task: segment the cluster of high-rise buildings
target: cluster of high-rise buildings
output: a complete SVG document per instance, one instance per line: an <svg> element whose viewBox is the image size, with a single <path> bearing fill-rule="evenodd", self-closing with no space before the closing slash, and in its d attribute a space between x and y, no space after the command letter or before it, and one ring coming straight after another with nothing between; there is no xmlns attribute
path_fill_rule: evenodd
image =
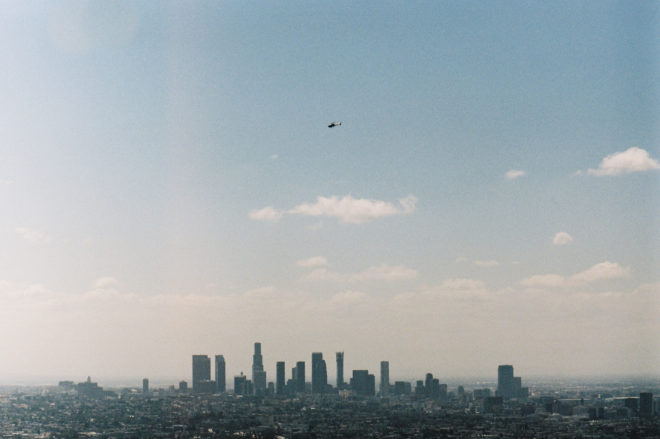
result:
<svg viewBox="0 0 660 439"><path fill-rule="evenodd" d="M291 370L290 378L286 378L286 365L284 361L276 362L276 376L274 382L268 382L261 350L261 343L255 342L252 364L252 376L248 377L242 373L234 377L233 393L239 395L291 395L303 393L325 394L349 391L357 395L366 396L376 396L376 384L375 375L366 370L353 370L348 383L344 377L344 352L336 352L336 383L334 387L329 384L326 363L321 352L313 352L311 359L311 381L307 381L306 361L297 361ZM211 380L211 358L206 355L192 355L192 391L199 394L218 393L225 393L227 389L226 365L223 355L215 355L215 379ZM398 381L390 384L389 361L380 361L380 394L414 394L442 400L447 398L447 385L442 383L429 372L423 380L416 381L414 391L410 382ZM522 386L520 377L514 377L512 365L501 365L498 369L498 385L495 398L507 399L528 396L528 389ZM188 385L184 382L180 382L180 390L186 390Z"/></svg>
<svg viewBox="0 0 660 439"><path fill-rule="evenodd" d="M337 364L337 384L335 388L328 384L327 369L323 354L319 352L312 353L311 370L311 383L307 381L305 361L298 361L291 370L290 378L286 379L286 367L284 361L277 361L276 366L276 382L267 382L267 376L263 364L263 357L261 351L261 343L255 342L254 349L251 380L242 373L234 377L234 393L241 395L287 394L304 393L324 394L347 388L344 381L343 352L338 352L336 356ZM227 391L226 380L226 367L223 355L215 355L215 379L211 380L211 358L206 355L192 355L192 389L194 393L223 393ZM374 377L366 371L354 371L354 377L359 388L365 393L375 394L373 382L369 387L369 380L373 381ZM187 386L186 382L180 382L180 390L186 390ZM390 386L388 378L384 388Z"/></svg>

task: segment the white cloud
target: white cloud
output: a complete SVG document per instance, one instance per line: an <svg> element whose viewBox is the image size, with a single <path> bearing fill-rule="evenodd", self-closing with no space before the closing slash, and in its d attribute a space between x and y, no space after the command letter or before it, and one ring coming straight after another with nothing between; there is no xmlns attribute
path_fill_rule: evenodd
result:
<svg viewBox="0 0 660 439"><path fill-rule="evenodd" d="M571 277L571 280L578 283L588 283L597 281L629 277L631 273L630 267L623 267L617 263L606 261L601 263L597 264L590 268Z"/></svg>
<svg viewBox="0 0 660 439"><path fill-rule="evenodd" d="M527 287L564 287L584 285L604 280L616 279L628 277L632 274L629 267L623 267L617 263L605 261L597 264L586 270L573 275L568 278L558 274L550 274L534 275L526 278L520 281L521 285Z"/></svg>
<svg viewBox="0 0 660 439"><path fill-rule="evenodd" d="M302 267L322 267L328 265L327 258L320 256L315 256L297 261L296 265Z"/></svg>
<svg viewBox="0 0 660 439"><path fill-rule="evenodd" d="M473 262L476 266L483 267L492 267L497 266L500 264L495 260L477 260Z"/></svg>
<svg viewBox="0 0 660 439"><path fill-rule="evenodd" d="M601 162L598 169L588 169L588 174L599 176L612 176L636 172L660 169L660 163L654 159L652 159L646 150L636 147L632 147L624 151L611 154L605 157Z"/></svg>
<svg viewBox="0 0 660 439"><path fill-rule="evenodd" d="M249 218L254 220L261 221L266 221L273 222L278 221L283 214L272 207L268 206L261 209L256 210L252 210L249 214Z"/></svg>
<svg viewBox="0 0 660 439"><path fill-rule="evenodd" d="M567 245L573 242L573 239L571 235L566 232L559 232L554 235L553 240L553 245Z"/></svg>
<svg viewBox="0 0 660 439"><path fill-rule="evenodd" d="M279 155L277 154L272 154L270 157L273 161L278 159L279 157Z"/></svg>
<svg viewBox="0 0 660 439"><path fill-rule="evenodd" d="M49 239L48 235L44 232L39 230L23 227L16 227L15 232L22 236L26 241L33 243L40 243L47 242Z"/></svg>
<svg viewBox="0 0 660 439"><path fill-rule="evenodd" d="M398 200L399 204L398 206L393 203L379 200L363 199L359 199L353 198L350 194L340 198L336 196L326 197L318 196L315 203L306 203L299 205L288 211L291 214L317 217L325 216L338 218L342 223L360 224L372 221L379 218L395 215L408 214L414 212L417 198L411 195Z"/></svg>
<svg viewBox="0 0 660 439"><path fill-rule="evenodd" d="M285 214L318 217L335 217L342 223L361 224L388 216L410 214L416 210L417 198L412 195L399 199L398 204L380 200L354 198L350 195L346 195L341 198L337 196L324 197L319 195L314 203L304 203L286 211L279 211L270 206L250 211L249 216L252 220L269 221L277 221ZM323 223L319 223L311 228L315 230L321 227Z"/></svg>
<svg viewBox="0 0 660 439"><path fill-rule="evenodd" d="M510 180L513 180L523 176L526 175L526 172L522 170L508 170L510 171L506 172L505 177Z"/></svg>

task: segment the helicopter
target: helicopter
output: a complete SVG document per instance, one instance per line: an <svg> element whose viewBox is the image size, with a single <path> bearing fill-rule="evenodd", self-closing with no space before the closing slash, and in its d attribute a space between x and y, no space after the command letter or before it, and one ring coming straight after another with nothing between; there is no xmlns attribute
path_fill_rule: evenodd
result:
<svg viewBox="0 0 660 439"><path fill-rule="evenodd" d="M332 128L337 126L341 126L342 124L342 122L333 122L328 125L328 128Z"/></svg>

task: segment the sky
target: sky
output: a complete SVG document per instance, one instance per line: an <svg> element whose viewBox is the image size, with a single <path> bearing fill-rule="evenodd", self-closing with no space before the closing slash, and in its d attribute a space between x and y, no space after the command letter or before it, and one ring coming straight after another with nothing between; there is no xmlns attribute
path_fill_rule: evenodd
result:
<svg viewBox="0 0 660 439"><path fill-rule="evenodd" d="M513 364L519 376L643 375L660 373L660 91L660 7L657 2L313 1L115 1L8 1L0 9L0 201L0 384L86 378L143 377L191 380L191 354L225 355L228 376L250 371L253 342L261 341L266 372L274 378L275 361L310 361L312 351L324 352L331 381L335 375L334 352L345 351L345 368L377 371L381 360L389 360L391 378L414 379L429 371L439 377L495 377L498 364Z"/></svg>

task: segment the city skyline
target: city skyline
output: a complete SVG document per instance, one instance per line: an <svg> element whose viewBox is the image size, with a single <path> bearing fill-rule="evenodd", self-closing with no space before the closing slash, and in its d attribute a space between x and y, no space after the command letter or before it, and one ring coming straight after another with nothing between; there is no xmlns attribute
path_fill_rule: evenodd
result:
<svg viewBox="0 0 660 439"><path fill-rule="evenodd" d="M660 5L656 2L436 2L338 1L331 6L311 2L124 2L8 0L0 12L0 90L2 94L0 142L0 322L0 384L49 381L51 377L149 377L152 388L159 377L188 377L192 354L224 355L228 388L235 374L275 377L275 361L286 361L286 378L299 360L307 361L305 376L336 380L336 352L345 352L345 382L356 369L378 374L380 361L389 361L390 377L491 377L496 365L514 365L523 376L657 375L660 360L660 97L657 84L660 41ZM258 339L265 347L260 371L258 354L245 349ZM315 370L310 352L324 353Z"/></svg>

